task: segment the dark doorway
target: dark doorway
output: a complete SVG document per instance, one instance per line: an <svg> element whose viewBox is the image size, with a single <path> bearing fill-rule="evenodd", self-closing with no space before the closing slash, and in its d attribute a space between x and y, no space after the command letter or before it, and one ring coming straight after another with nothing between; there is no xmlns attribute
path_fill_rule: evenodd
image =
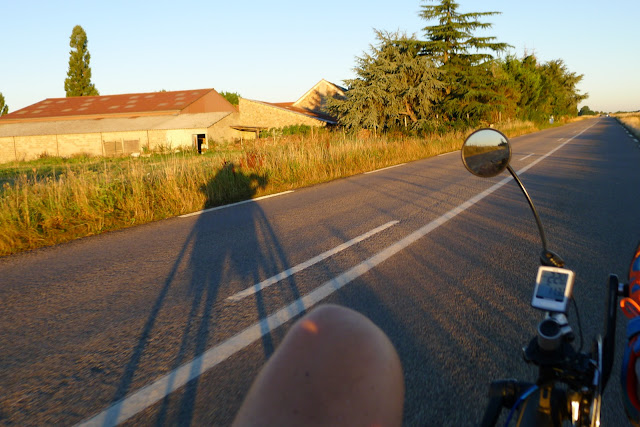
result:
<svg viewBox="0 0 640 427"><path fill-rule="evenodd" d="M194 145L197 150L197 152L201 154L203 151L203 144L205 152L207 148L206 145L206 135L204 134L197 134L195 135L194 136Z"/></svg>

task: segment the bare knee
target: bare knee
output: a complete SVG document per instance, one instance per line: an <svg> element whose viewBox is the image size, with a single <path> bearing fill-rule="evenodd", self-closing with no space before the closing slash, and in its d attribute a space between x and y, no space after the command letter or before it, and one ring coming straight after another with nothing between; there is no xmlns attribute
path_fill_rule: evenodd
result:
<svg viewBox="0 0 640 427"><path fill-rule="evenodd" d="M400 362L394 347L384 333L366 317L352 310L334 305L325 305L317 308L296 322L254 383L239 413L236 424L323 425L401 425L404 385Z"/></svg>

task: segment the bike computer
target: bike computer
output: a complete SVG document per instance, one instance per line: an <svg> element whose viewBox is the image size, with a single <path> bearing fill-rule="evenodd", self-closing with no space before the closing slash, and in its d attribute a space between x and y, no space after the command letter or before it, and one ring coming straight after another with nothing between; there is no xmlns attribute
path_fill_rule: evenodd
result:
<svg viewBox="0 0 640 427"><path fill-rule="evenodd" d="M543 310L555 312L566 313L568 302L572 295L572 289L575 275L573 271L566 269L554 267L541 266L538 271L535 288L531 304L534 307Z"/></svg>

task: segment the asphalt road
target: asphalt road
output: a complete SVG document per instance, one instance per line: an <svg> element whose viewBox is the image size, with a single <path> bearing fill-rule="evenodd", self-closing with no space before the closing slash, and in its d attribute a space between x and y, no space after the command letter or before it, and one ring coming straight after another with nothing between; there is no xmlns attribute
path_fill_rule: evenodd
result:
<svg viewBox="0 0 640 427"><path fill-rule="evenodd" d="M118 422L134 425L229 425L255 375L300 313L321 302L345 305L364 313L388 334L401 356L406 384L405 425L476 425L483 414L489 381L507 377L535 380L535 371L521 360L521 348L533 336L540 314L529 306L540 246L537 228L524 198L513 182L502 182L507 175L484 180L470 175L463 167L457 152L274 197L183 218L176 218L0 259L0 425L72 425L86 421L102 425ZM625 276L631 254L640 237L639 146L613 118L584 121L513 139L512 167L520 174L539 210L550 245L576 273L575 293L586 341L601 329L606 278L610 272ZM627 424L619 397L618 362L604 398L603 421L604 426ZM621 358L625 320L619 315L617 357ZM268 286L241 299L237 292L261 283Z"/></svg>

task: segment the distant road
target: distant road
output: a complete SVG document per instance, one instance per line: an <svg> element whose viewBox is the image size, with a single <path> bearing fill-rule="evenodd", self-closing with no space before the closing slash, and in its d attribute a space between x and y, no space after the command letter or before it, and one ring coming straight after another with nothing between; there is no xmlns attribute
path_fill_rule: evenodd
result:
<svg viewBox="0 0 640 427"><path fill-rule="evenodd" d="M457 154L428 159L193 216L167 220L0 259L0 425L71 425L88 420L102 426L122 422L139 425L229 425L257 372L277 346L294 319L315 304L326 302L349 306L367 315L389 335L402 359L406 382L405 425L475 425L483 414L489 381L507 376L535 380L533 369L523 363L519 349L533 336L539 316L529 305L540 245L535 223L524 198L505 174L485 180L469 175ZM639 146L613 118L588 120L513 139L512 166L521 176L540 211L551 249L561 254L577 275L575 292L586 340L601 328L605 280L611 271L623 277L640 234ZM603 425L624 425L626 419L620 402L617 364L605 397ZM620 315L617 358L622 354L624 320Z"/></svg>

